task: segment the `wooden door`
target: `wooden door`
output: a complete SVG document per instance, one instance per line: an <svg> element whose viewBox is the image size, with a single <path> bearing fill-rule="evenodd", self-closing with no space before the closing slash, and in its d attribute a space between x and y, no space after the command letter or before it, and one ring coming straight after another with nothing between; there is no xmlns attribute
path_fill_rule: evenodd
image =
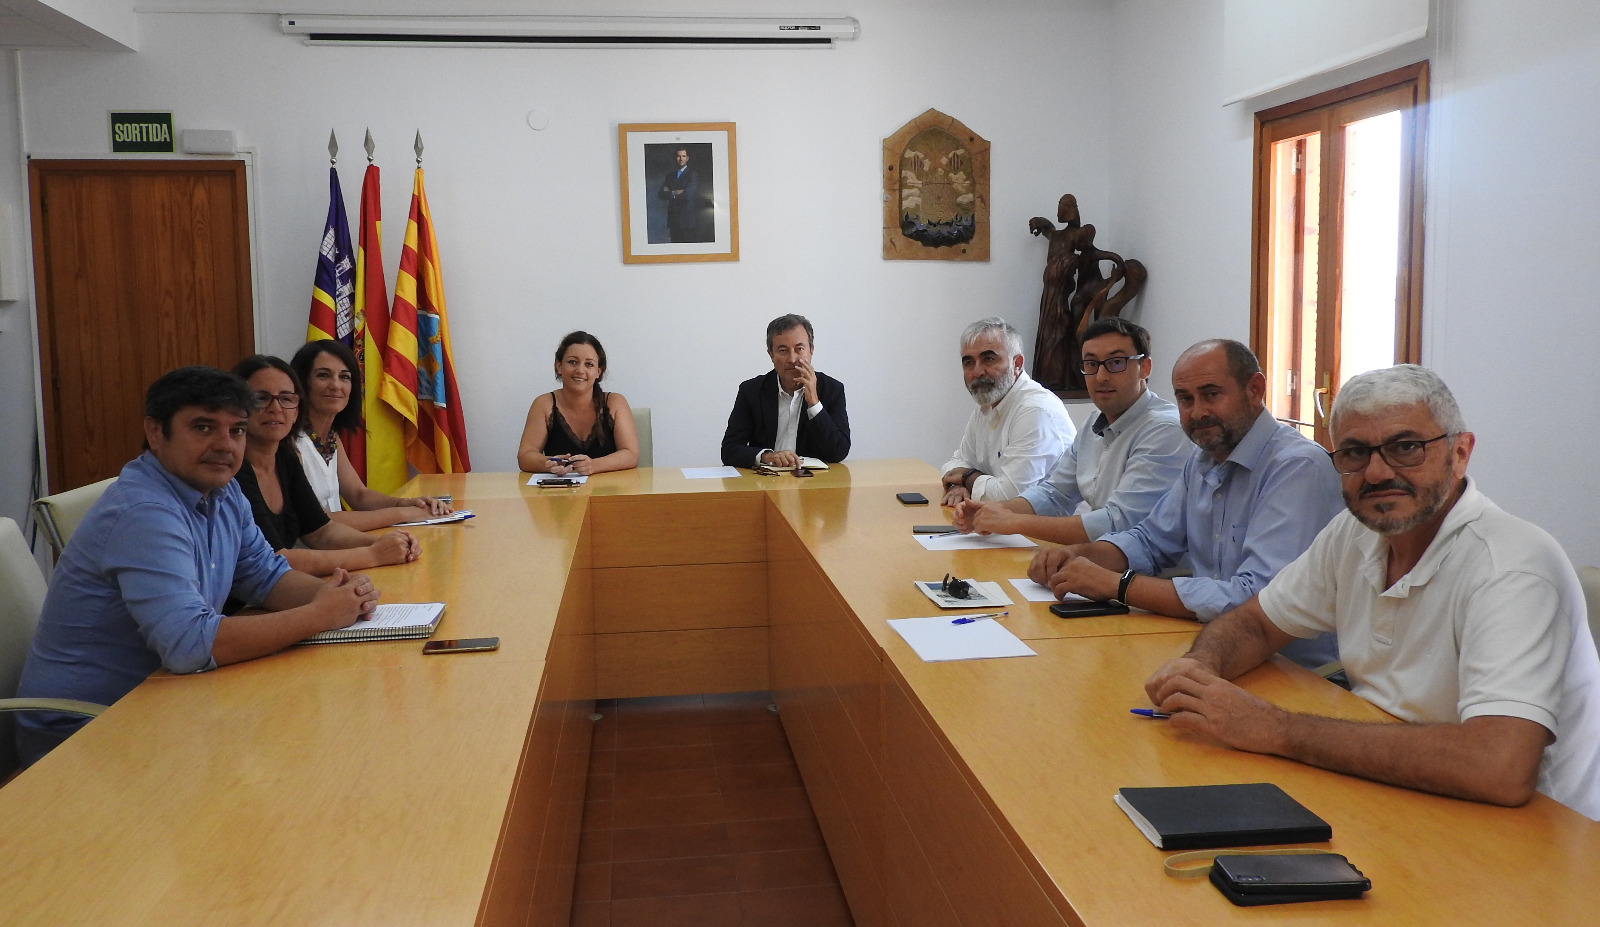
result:
<svg viewBox="0 0 1600 927"><path fill-rule="evenodd" d="M49 491L58 492L116 475L142 448L143 396L149 384L163 373L186 364L208 364L226 369L255 350L244 165L242 161L32 160L29 169Z"/></svg>

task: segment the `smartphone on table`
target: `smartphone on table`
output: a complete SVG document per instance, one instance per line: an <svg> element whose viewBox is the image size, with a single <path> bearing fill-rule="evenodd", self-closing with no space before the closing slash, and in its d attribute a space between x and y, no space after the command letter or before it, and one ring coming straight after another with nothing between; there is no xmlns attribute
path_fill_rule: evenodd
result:
<svg viewBox="0 0 1600 927"><path fill-rule="evenodd" d="M488 637L484 638L448 639L431 640L425 643L423 650L424 655L493 651L498 649L500 641L499 637Z"/></svg>

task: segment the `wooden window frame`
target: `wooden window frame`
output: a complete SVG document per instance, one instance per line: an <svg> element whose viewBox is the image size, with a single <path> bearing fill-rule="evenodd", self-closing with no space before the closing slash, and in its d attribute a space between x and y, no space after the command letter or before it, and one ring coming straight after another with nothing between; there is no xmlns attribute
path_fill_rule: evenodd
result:
<svg viewBox="0 0 1600 927"><path fill-rule="evenodd" d="M1393 95L1409 95L1409 170L1402 180L1402 209L1409 216L1407 238L1398 257L1396 320L1396 363L1421 363L1424 211L1429 65L1424 61L1256 113L1253 162L1251 344L1258 357L1266 358L1270 340L1270 279L1272 147L1277 141L1321 130L1323 172L1343 160L1343 133L1327 131L1335 124L1334 114L1371 106L1376 113L1390 110ZM1319 223L1318 314L1339 320L1342 285L1339 252L1343 245L1343 191L1324 181L1318 195L1320 216L1333 221ZM1338 324L1322 326L1318 333L1318 353L1339 363ZM1319 437L1325 434L1326 423L1318 423ZM1329 402L1338 385L1333 383Z"/></svg>

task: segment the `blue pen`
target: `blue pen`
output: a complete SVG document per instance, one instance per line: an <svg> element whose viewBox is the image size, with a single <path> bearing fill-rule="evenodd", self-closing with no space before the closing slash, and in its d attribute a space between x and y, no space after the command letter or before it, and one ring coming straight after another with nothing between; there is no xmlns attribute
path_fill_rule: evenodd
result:
<svg viewBox="0 0 1600 927"><path fill-rule="evenodd" d="M952 625L959 625L971 623L984 619L996 619L1008 615L1009 611L1003 611L998 613L992 613L964 616L952 620Z"/></svg>
<svg viewBox="0 0 1600 927"><path fill-rule="evenodd" d="M1129 709L1133 714L1152 719L1167 719L1171 714L1152 709L1140 708Z"/></svg>

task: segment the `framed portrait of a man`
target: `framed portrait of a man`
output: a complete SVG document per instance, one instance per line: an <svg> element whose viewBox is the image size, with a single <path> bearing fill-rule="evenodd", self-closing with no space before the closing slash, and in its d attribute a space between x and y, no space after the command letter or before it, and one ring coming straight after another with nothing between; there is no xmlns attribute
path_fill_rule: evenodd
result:
<svg viewBox="0 0 1600 927"><path fill-rule="evenodd" d="M622 214L623 258L625 263L738 261L738 234L735 129L734 123L695 123L691 124L619 124L619 153Z"/></svg>

